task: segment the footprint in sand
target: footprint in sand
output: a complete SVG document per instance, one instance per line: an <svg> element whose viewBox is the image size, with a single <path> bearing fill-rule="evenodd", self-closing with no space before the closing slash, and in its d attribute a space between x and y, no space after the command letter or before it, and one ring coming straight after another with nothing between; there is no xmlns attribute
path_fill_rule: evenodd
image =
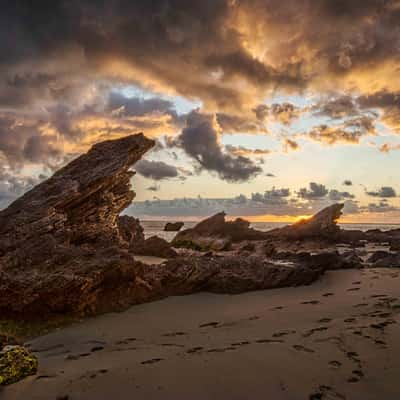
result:
<svg viewBox="0 0 400 400"><path fill-rule="evenodd" d="M164 358L155 358L147 360L141 362L142 365L143 363L143 365L156 363L164 360L162 359Z"/></svg>
<svg viewBox="0 0 400 400"><path fill-rule="evenodd" d="M314 328L309 330L302 334L304 335L301 336L305 337L308 337L312 335L317 332L320 332L325 331L329 328L325 327L316 327L318 328Z"/></svg>
<svg viewBox="0 0 400 400"><path fill-rule="evenodd" d="M317 300L310 300L308 301L304 301L300 304L311 305L315 305L321 303Z"/></svg>
<svg viewBox="0 0 400 400"><path fill-rule="evenodd" d="M357 287L353 287L355 288L350 288L346 290L348 291L358 291L361 289Z"/></svg>
<svg viewBox="0 0 400 400"><path fill-rule="evenodd" d="M334 296L334 293L330 292L322 294L323 298L324 297Z"/></svg>
<svg viewBox="0 0 400 400"><path fill-rule="evenodd" d="M367 303L359 303L352 306L356 308L360 307L364 307L370 305Z"/></svg>
<svg viewBox="0 0 400 400"><path fill-rule="evenodd" d="M333 361L329 361L329 363L328 363L331 367L336 368L336 369L341 367L342 363L336 360L331 360Z"/></svg>
<svg viewBox="0 0 400 400"><path fill-rule="evenodd" d="M314 353L315 351L309 348L307 348L301 345L294 345L292 346L295 350L300 351L301 351L309 353Z"/></svg>
<svg viewBox="0 0 400 400"><path fill-rule="evenodd" d="M251 343L248 341L243 341L239 342L236 342L231 344L231 346L241 346L248 345Z"/></svg>
<svg viewBox="0 0 400 400"><path fill-rule="evenodd" d="M276 332L271 336L276 337L280 337L285 336L290 334L294 334L297 332L294 330L286 330L284 331Z"/></svg>
<svg viewBox="0 0 400 400"><path fill-rule="evenodd" d="M203 350L203 347L199 346L195 347L194 347L187 350L186 352L190 354L193 353L199 352L199 351Z"/></svg>
<svg viewBox="0 0 400 400"><path fill-rule="evenodd" d="M199 328L210 327L215 327L219 325L219 322L207 322L209 323L204 323L199 325Z"/></svg>
<svg viewBox="0 0 400 400"><path fill-rule="evenodd" d="M184 332L179 331L177 332L172 332L164 334L161 336L168 337L173 337L186 335L186 333Z"/></svg>
<svg viewBox="0 0 400 400"><path fill-rule="evenodd" d="M93 347L90 351L93 352L91 353L104 350L104 346L97 346Z"/></svg>
<svg viewBox="0 0 400 400"><path fill-rule="evenodd" d="M260 339L256 340L256 343L284 343L284 340L276 339Z"/></svg>
<svg viewBox="0 0 400 400"><path fill-rule="evenodd" d="M332 321L332 319L330 318L321 318L321 319L317 321L320 323L328 323Z"/></svg>
<svg viewBox="0 0 400 400"><path fill-rule="evenodd" d="M284 306L277 306L272 308L269 310L273 310L273 311L277 310L281 310L285 308Z"/></svg>
<svg viewBox="0 0 400 400"><path fill-rule="evenodd" d="M332 387L324 385L320 385L317 391L316 392L309 395L309 400L321 400L325 399L334 400L346 400L346 396L334 390Z"/></svg>
<svg viewBox="0 0 400 400"><path fill-rule="evenodd" d="M214 348L206 351L209 353L216 353L214 352L220 353L233 350L236 350L236 348L231 346L230 347L218 348Z"/></svg>

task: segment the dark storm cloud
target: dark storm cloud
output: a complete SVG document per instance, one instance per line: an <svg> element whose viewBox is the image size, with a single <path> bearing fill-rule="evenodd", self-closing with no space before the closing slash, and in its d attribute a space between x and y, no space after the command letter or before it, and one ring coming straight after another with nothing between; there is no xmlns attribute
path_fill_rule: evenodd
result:
<svg viewBox="0 0 400 400"><path fill-rule="evenodd" d="M135 170L141 175L147 178L150 178L155 180L159 180L178 177L179 173L175 166L169 165L164 162L160 161L151 161L143 159L137 162L134 166Z"/></svg>
<svg viewBox="0 0 400 400"><path fill-rule="evenodd" d="M213 116L201 113L197 111L193 111L187 117L187 121L186 126L178 137L174 140L173 144L181 148L191 157L197 161L199 168L217 173L223 179L233 182L246 180L262 172L261 168L255 165L251 159L241 155L235 156L228 153L224 153L218 139L218 127Z"/></svg>
<svg viewBox="0 0 400 400"><path fill-rule="evenodd" d="M328 193L329 192L325 185L316 183L314 182L310 182L309 184L309 188L301 188L297 193L300 198L311 200L315 199L319 199L325 197Z"/></svg>
<svg viewBox="0 0 400 400"><path fill-rule="evenodd" d="M366 191L366 193L370 196L374 197L387 198L392 198L397 197L397 195L395 189L391 187L387 186L384 186L379 189L380 190L374 191Z"/></svg>
<svg viewBox="0 0 400 400"><path fill-rule="evenodd" d="M252 193L251 198L252 201L267 204L276 204L274 205L283 204L288 204L287 198L292 194L288 188L283 188L279 189L274 187L271 190L267 190L263 193Z"/></svg>
<svg viewBox="0 0 400 400"><path fill-rule="evenodd" d="M107 110L111 112L115 112L122 116L143 116L147 114L157 113L164 114L169 114L175 117L177 116L174 108L174 105L171 101L155 97L153 98L145 99L138 97L127 97L120 93L116 92L111 92L108 99Z"/></svg>

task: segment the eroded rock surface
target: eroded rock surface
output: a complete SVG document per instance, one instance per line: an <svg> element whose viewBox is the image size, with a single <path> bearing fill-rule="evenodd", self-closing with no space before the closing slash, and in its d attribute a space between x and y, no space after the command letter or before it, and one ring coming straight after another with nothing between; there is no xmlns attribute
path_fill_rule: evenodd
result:
<svg viewBox="0 0 400 400"><path fill-rule="evenodd" d="M267 261L264 255L252 257L203 257L189 253L160 266L143 264L134 259L135 252L165 257L173 257L177 254L165 240L155 237L145 240L142 227L136 218L118 215L130 204L135 195L130 187L131 167L148 150L153 146L154 142L139 134L99 143L20 198L0 213L0 315L15 318L44 318L50 314L91 314L118 309L170 295L191 293L200 290L209 290L217 292L236 293L241 291L310 283L320 275L321 269L293 263L284 266ZM218 214L194 228L178 234L185 240L194 240L199 236L211 238L207 246L224 247L241 241L264 238L265 234L250 228L248 222L241 219L226 223L224 214Z"/></svg>
<svg viewBox="0 0 400 400"><path fill-rule="evenodd" d="M242 218L238 218L232 221L225 221L226 214L221 212L198 223L195 227L179 232L172 241L173 246L191 248L195 250L228 250L231 246L231 242L238 242L248 240L260 240L266 237L266 233L250 228L250 223Z"/></svg>
<svg viewBox="0 0 400 400"><path fill-rule="evenodd" d="M101 303L107 301L124 302L124 296L129 297L136 287L136 272L139 267L127 249L127 234L132 241L141 232L136 228L128 233L122 229L118 229L118 217L122 210L130 204L135 195L130 186L130 179L134 173L129 169L155 143L140 133L120 139L107 141L94 145L89 152L79 157L18 199L6 209L0 212L0 314L28 313L33 314L76 311L88 312L102 308Z"/></svg>

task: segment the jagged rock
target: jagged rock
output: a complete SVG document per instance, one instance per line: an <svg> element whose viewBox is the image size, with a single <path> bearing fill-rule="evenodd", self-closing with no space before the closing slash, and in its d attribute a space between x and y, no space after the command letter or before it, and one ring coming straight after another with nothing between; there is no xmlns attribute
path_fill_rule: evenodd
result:
<svg viewBox="0 0 400 400"><path fill-rule="evenodd" d="M356 254L352 252L348 254L340 254L336 251L323 251L318 253L312 254L308 252L301 252L297 253L289 252L281 252L274 255L274 259L281 260L289 260L300 264L311 269L320 268L324 270L332 270L345 269L362 268L362 261Z"/></svg>
<svg viewBox="0 0 400 400"><path fill-rule="evenodd" d="M153 255L161 256L161 250L171 252L170 244L159 238L143 239L143 232L138 221L131 217L119 217L120 212L131 202L135 194L130 188L130 178L133 173L128 169L155 143L139 134L97 144L87 153L79 157L57 172L49 179L28 192L0 213L0 315L12 318L43 318L56 313L91 314L113 310L171 295L186 294L202 290L229 293L311 283L323 272L322 268L293 263L284 265L267 262L264 255L255 257L191 257L172 259L161 265L144 265L134 259L133 252L143 245ZM263 238L265 234L250 228L248 222L241 219L225 223L224 214L218 214L192 229L179 233L184 240L192 241L197 246L203 245L199 238L207 238L206 247L225 248L233 242Z"/></svg>
<svg viewBox="0 0 400 400"><path fill-rule="evenodd" d="M268 261L264 258L259 257L234 255L219 257L208 256L188 258L176 258L145 271L145 280L152 283L151 290L153 296L160 297L171 295L180 295L203 291L208 291L218 293L229 293L233 294L253 290L258 290L289 286L294 286L311 284L323 273L323 269L318 267L312 268L291 262L286 265L281 263L277 264Z"/></svg>
<svg viewBox="0 0 400 400"><path fill-rule="evenodd" d="M343 204L334 204L325 208L309 219L302 220L292 225L266 232L272 236L294 240L299 240L313 238L326 238L333 239L337 238L340 232L340 229L337 224L337 221L342 214Z"/></svg>
<svg viewBox="0 0 400 400"><path fill-rule="evenodd" d="M376 251L369 257L367 261L370 265L371 267L382 268L395 268L400 267L400 253L392 253L384 251Z"/></svg>
<svg viewBox="0 0 400 400"><path fill-rule="evenodd" d="M238 242L246 240L260 240L266 237L265 233L254 229L250 227L250 223L242 218L238 218L233 221L225 221L225 213L221 212L198 223L195 227L179 232L172 241L173 247L185 247L200 251L217 250L228 250L231 246L231 242Z"/></svg>
<svg viewBox="0 0 400 400"><path fill-rule="evenodd" d="M177 256L176 250L173 250L169 242L157 236L152 236L142 242L135 245L131 248L134 254L141 255L158 257L165 258L172 258Z"/></svg>
<svg viewBox="0 0 400 400"><path fill-rule="evenodd" d="M25 194L0 213L0 315L20 313L41 315L51 312L92 312L100 310L110 302L114 304L125 303L136 289L136 271L142 267L126 249L126 233L118 228L118 217L121 211L130 204L135 195L130 186L130 178L134 173L128 169L148 150L154 145L154 141L139 134L116 140L110 140L94 145L88 153L82 155L58 171L54 175Z"/></svg>
<svg viewBox="0 0 400 400"><path fill-rule="evenodd" d="M180 229L184 226L184 222L174 222L176 223L167 222L164 227L164 231L172 231L170 232L180 231Z"/></svg>
<svg viewBox="0 0 400 400"><path fill-rule="evenodd" d="M124 215L118 217L117 222L118 229L119 231L120 237L130 245L134 245L135 244L144 242L145 238L144 234L144 230L140 223L139 219L130 216Z"/></svg>

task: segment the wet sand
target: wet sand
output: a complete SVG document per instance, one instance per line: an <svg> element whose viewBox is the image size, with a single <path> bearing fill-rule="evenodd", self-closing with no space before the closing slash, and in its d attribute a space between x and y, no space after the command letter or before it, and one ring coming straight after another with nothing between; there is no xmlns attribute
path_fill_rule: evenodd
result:
<svg viewBox="0 0 400 400"><path fill-rule="evenodd" d="M236 295L197 294L183 297L173 297L160 301L133 307L124 312L104 315L36 339L28 344L40 359L39 374L0 391L1 400L28 399L169 399L314 399L339 399L388 400L400 398L400 271L384 269L329 271L322 279L311 286L270 290Z"/></svg>

